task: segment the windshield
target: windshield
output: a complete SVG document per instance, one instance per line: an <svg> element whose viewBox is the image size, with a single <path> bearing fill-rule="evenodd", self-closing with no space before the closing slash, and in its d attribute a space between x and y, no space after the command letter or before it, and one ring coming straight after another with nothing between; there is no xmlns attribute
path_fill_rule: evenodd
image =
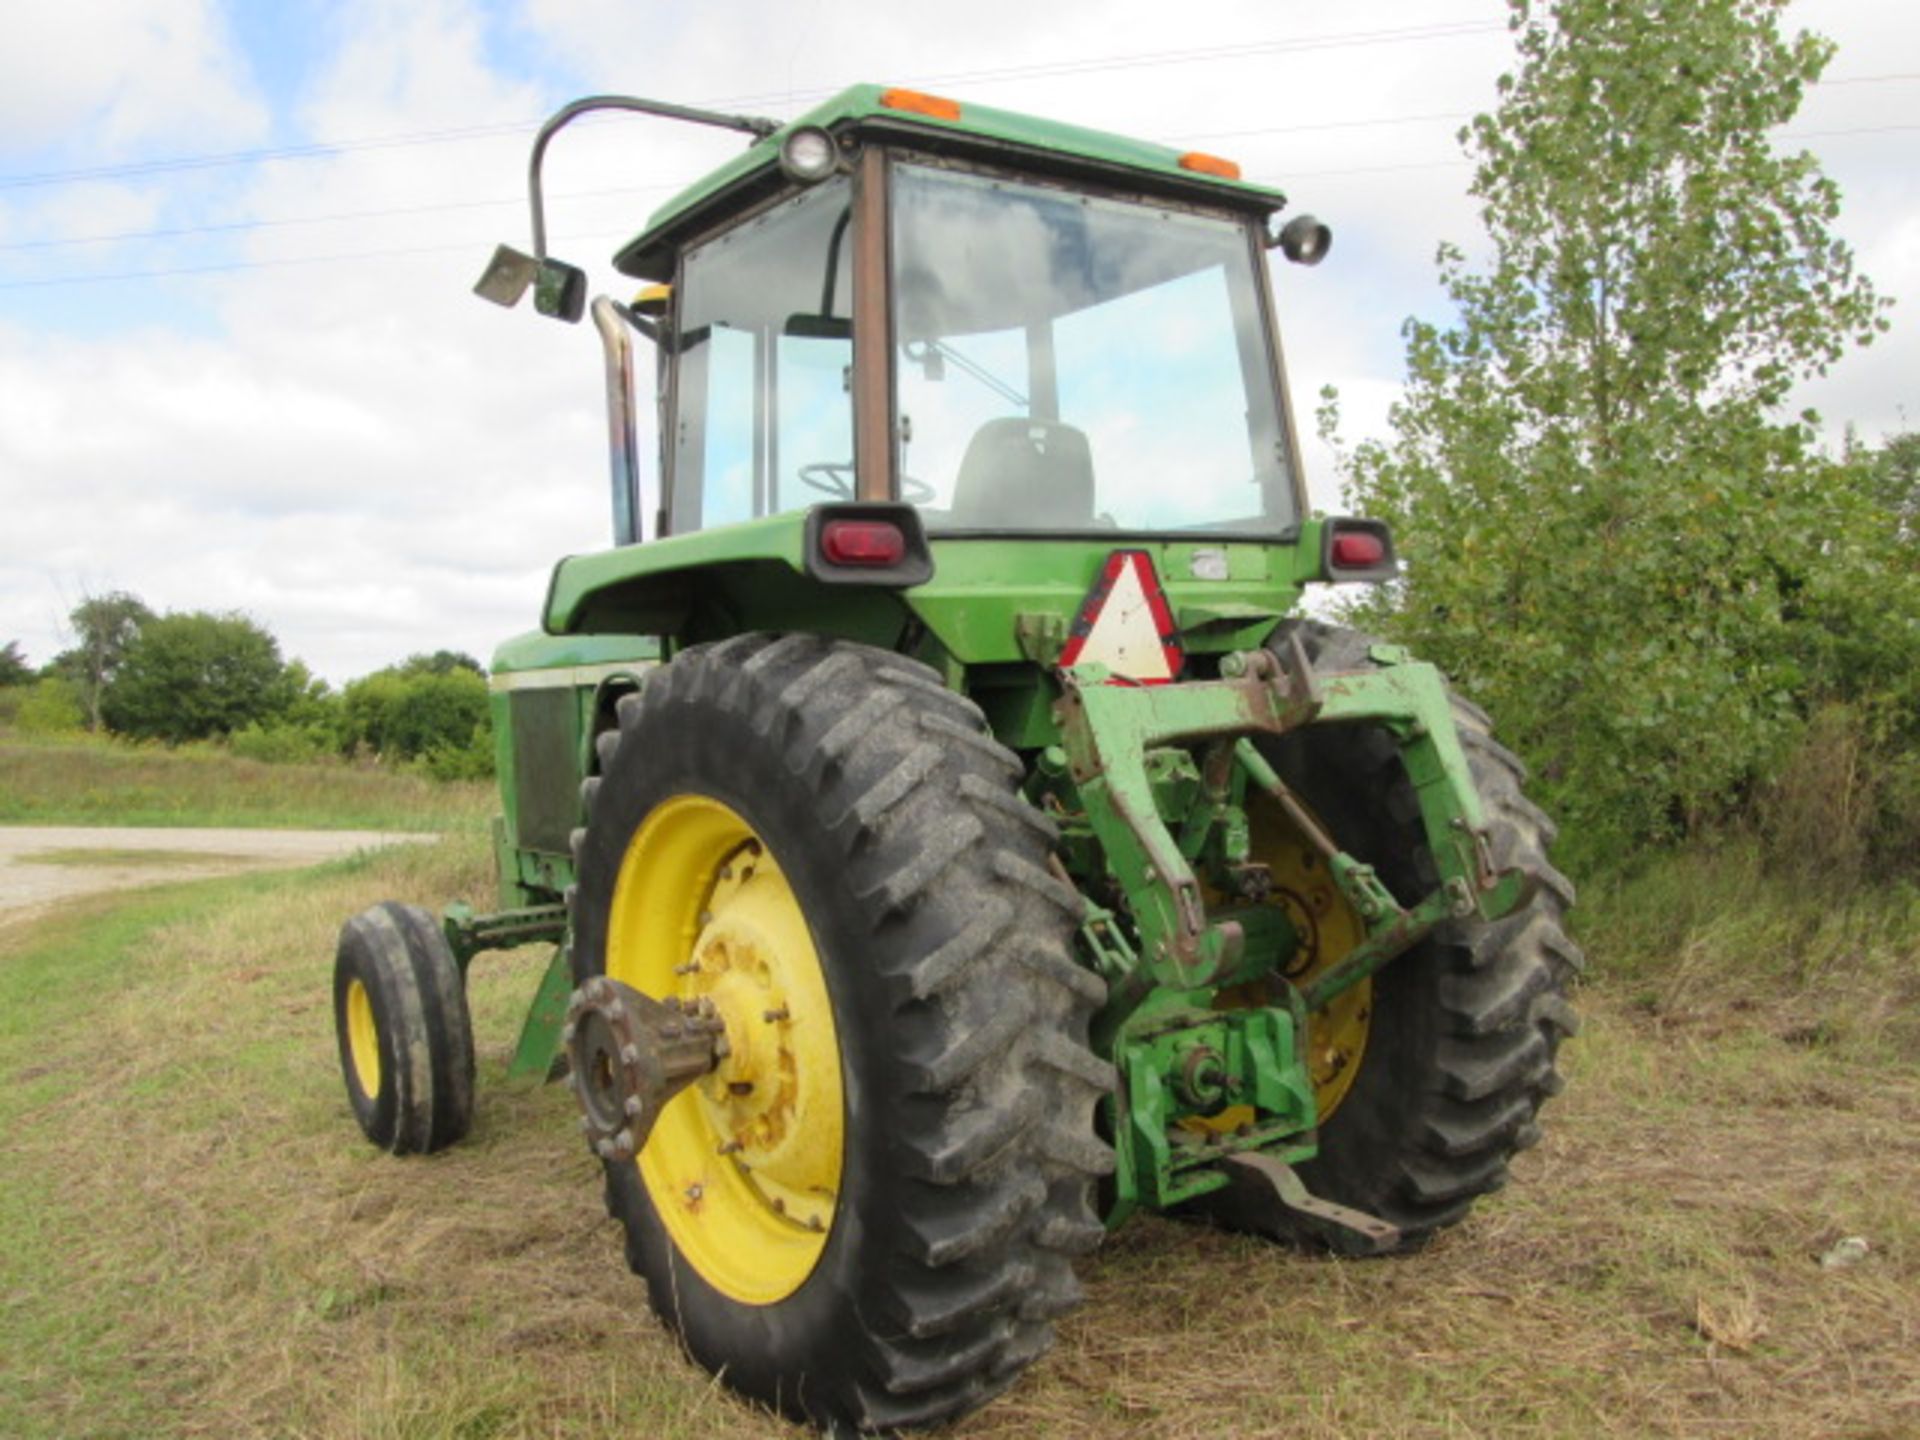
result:
<svg viewBox="0 0 1920 1440"><path fill-rule="evenodd" d="M1271 534L1297 520L1293 480L1248 234L1241 222L917 165L895 170L893 224L898 460L903 498L919 505L930 530L1132 530Z"/></svg>

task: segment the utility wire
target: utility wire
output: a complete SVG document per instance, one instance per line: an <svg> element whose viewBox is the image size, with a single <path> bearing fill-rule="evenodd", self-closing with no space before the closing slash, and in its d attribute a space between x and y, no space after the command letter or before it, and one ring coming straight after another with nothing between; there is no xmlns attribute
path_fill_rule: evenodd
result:
<svg viewBox="0 0 1920 1440"><path fill-rule="evenodd" d="M0 290L27 289L70 285L178 277L249 270L444 254L461 251L477 255L484 247L469 242L463 243L263 260L240 261L183 267L170 267L102 274L52 277L19 281L0 282ZM565 244L576 244L628 238L628 231L566 237Z"/></svg>
<svg viewBox="0 0 1920 1440"><path fill-rule="evenodd" d="M231 262L205 265L0 282L0 291L171 277L362 260L397 258L475 250L473 243L353 252L319 256ZM1470 167L1477 162L1463 157L1438 160L1404 162L1373 166L1347 167L1316 171L1291 171L1286 177L1256 182L1282 190L1303 179L1334 180L1384 174ZM1800 140L1918 131L1920 124L1912 124L1787 133L1778 138ZM570 237L568 243L630 238L630 230ZM474 205L514 203L488 201ZM420 207L431 210L453 207ZM590 194L620 192L584 192Z"/></svg>
<svg viewBox="0 0 1920 1440"><path fill-rule="evenodd" d="M524 195L499 199L449 202L295 217L278 217L48 239L0 242L0 253L160 239L209 234L525 205ZM1170 144L1302 134L1414 124L1453 123L1471 120L1475 112L1439 112L1414 115L1383 116L1283 126L1188 133L1162 141ZM665 192L678 188L678 181L654 184L562 193L549 196L549 201L587 199ZM1374 174L1470 161L1443 161L1293 172L1294 178ZM1805 132L1787 132L1778 138L1785 140L1824 138L1912 130L1915 126L1887 126ZM1868 83L1920 79L1919 73L1853 77L1825 83Z"/></svg>
<svg viewBox="0 0 1920 1440"><path fill-rule="evenodd" d="M526 206L525 194L502 199L450 202L325 214L316 216L267 218L82 236L0 243L0 252L146 240L281 227L300 226L510 206ZM669 191L680 187L672 183L559 193L546 197L550 201L600 198Z"/></svg>
<svg viewBox="0 0 1920 1440"><path fill-rule="evenodd" d="M1301 51L1335 48L1366 48L1373 45L1448 38L1505 30L1504 22L1476 21L1305 37L1197 49L1160 51L920 77L915 84L989 83ZM538 120L415 132L334 142L323 142L214 154L192 155L121 164L0 177L0 189L22 188L289 159L323 158L352 152L532 131ZM820 99L839 92L835 88L732 97L695 102L704 107L735 109L789 98Z"/></svg>
<svg viewBox="0 0 1920 1440"><path fill-rule="evenodd" d="M197 266L8 281L0 281L0 290L11 290L231 272L255 269L405 257L474 250L469 243L398 249L387 249L320 256L231 262ZM1463 157L1440 160L1405 162L1373 166L1339 168L1316 171L1291 171L1286 177L1257 182L1282 190L1302 179L1335 180L1382 174L1469 167L1477 162ZM1914 124L1789 133L1778 138L1801 140L1917 131L1920 124ZM568 243L629 238L630 230L571 237ZM472 203L479 206L517 203L488 201ZM431 210L456 207L420 207Z"/></svg>

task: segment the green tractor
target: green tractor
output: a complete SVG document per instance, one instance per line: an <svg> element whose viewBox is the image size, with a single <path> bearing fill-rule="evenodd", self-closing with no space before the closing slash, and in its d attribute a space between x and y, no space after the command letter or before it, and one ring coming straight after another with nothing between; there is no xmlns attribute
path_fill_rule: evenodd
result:
<svg viewBox="0 0 1920 1440"><path fill-rule="evenodd" d="M1226 161L910 91L859 86L789 124L613 96L576 102L541 129L531 160L533 254L500 248L478 292L599 328L608 382L615 546L556 565L537 631L505 642L494 659L499 911L381 904L347 923L337 952L335 1011L348 1097L369 1139L397 1153L435 1151L467 1132L475 1071L463 976L478 952L544 940L556 947L510 1065L518 1076L569 1078L631 1266L691 1356L745 1396L822 1427L889 1430L951 1420L1011 1386L1081 1299L1072 1263L1143 1208L1362 1255L1414 1248L1504 1181L1511 1155L1536 1141L1581 957L1562 926L1572 890L1545 854L1552 831L1482 712L1404 650L1294 613L1307 583L1389 580L1397 562L1384 525L1307 513L1265 251L1314 264L1330 234ZM645 287L631 304L586 296L583 272L547 255L539 173L549 139L577 115L608 108L742 130L746 150L663 207L615 263ZM654 351L660 460L645 484L633 407L636 336Z"/></svg>

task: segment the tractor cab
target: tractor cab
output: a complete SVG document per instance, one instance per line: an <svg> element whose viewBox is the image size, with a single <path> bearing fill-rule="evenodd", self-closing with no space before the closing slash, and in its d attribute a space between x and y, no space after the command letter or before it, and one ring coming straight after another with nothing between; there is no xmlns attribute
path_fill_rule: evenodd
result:
<svg viewBox="0 0 1920 1440"><path fill-rule="evenodd" d="M908 504L925 536L1218 536L1270 541L1294 536L1305 509L1264 255L1272 245L1305 264L1326 254L1328 231L1307 215L1271 233L1283 195L1242 181L1233 163L904 90L857 86L777 131L750 117L707 117L755 135L745 155L666 205L615 260L624 274L667 288L649 317L609 301L595 307L609 340L617 439L628 431L623 331L635 327L655 344L662 444L649 508L629 437L614 466L617 540L679 536L837 501ZM503 251L479 289L508 303L537 276L542 310L570 319L580 315L583 277L560 262Z"/></svg>

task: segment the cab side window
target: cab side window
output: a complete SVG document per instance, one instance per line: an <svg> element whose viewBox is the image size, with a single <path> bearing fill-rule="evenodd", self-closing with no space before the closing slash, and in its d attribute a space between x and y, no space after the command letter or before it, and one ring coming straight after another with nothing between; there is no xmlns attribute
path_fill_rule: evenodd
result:
<svg viewBox="0 0 1920 1440"><path fill-rule="evenodd" d="M851 308L852 301L849 191L843 178L812 188L688 253L681 279L669 526L674 534L703 529L802 507L841 494L852 496Z"/></svg>

